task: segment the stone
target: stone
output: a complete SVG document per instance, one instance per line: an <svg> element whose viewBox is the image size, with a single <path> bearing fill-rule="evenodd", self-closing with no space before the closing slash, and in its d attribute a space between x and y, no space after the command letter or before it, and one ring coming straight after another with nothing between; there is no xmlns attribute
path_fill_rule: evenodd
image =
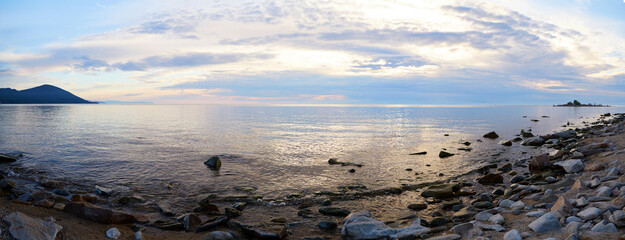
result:
<svg viewBox="0 0 625 240"><path fill-rule="evenodd" d="M476 213L473 207L465 207L461 209L453 214L452 217L453 220L460 220L460 221L469 219L473 218Z"/></svg>
<svg viewBox="0 0 625 240"><path fill-rule="evenodd" d="M40 206L46 208L52 208L54 206L54 202L50 200L46 199L44 199L34 203L33 205L38 206Z"/></svg>
<svg viewBox="0 0 625 240"><path fill-rule="evenodd" d="M106 233L106 237L110 239L118 239L121 235L120 231L116 228L110 228Z"/></svg>
<svg viewBox="0 0 625 240"><path fill-rule="evenodd" d="M32 239L51 240L55 239L58 233L62 230L62 226L55 223L51 217L50 221L46 221L31 217L24 214L20 212L12 212L3 218L4 221L10 224L9 233L16 239Z"/></svg>
<svg viewBox="0 0 625 240"><path fill-rule="evenodd" d="M63 203L55 203L52 208L56 210L63 211L65 207L65 204Z"/></svg>
<svg viewBox="0 0 625 240"><path fill-rule="evenodd" d="M577 136L577 132L574 130L569 130L560 132L552 134L551 134L550 138L554 138L556 139L561 138L567 140L565 139L573 138Z"/></svg>
<svg viewBox="0 0 625 240"><path fill-rule="evenodd" d="M521 182L525 180L525 177L521 176L517 176L519 175L515 176L509 181L512 183L516 183Z"/></svg>
<svg viewBox="0 0 625 240"><path fill-rule="evenodd" d="M81 202L72 202L65 205L64 211L73 215L86 219L105 224L116 224L133 223L135 219L132 215L125 213L113 210L100 207L89 203Z"/></svg>
<svg viewBox="0 0 625 240"><path fill-rule="evenodd" d="M570 191L576 193L585 190L586 188L585 184L579 179L576 179L574 183L571 187Z"/></svg>
<svg viewBox="0 0 625 240"><path fill-rule="evenodd" d="M566 173L575 173L579 172L584 169L584 165L580 159L574 159L570 160L567 160L554 163L553 165L560 166L564 169Z"/></svg>
<svg viewBox="0 0 625 240"><path fill-rule="evenodd" d="M195 228L196 227L202 223L202 221L199 216L195 215L197 214L190 213L181 216L177 218L178 221L182 223L185 230L186 231L193 231Z"/></svg>
<svg viewBox="0 0 625 240"><path fill-rule="evenodd" d="M551 162L549 160L549 156L548 154L544 154L535 157L530 160L528 167L530 172L537 172L542 171L549 168L551 166Z"/></svg>
<svg viewBox="0 0 625 240"><path fill-rule="evenodd" d="M320 229L329 230L337 228L337 223L330 221L319 221L317 225Z"/></svg>
<svg viewBox="0 0 625 240"><path fill-rule="evenodd" d="M494 131L483 135L484 138L495 139L499 137L499 135L495 132Z"/></svg>
<svg viewBox="0 0 625 240"><path fill-rule="evenodd" d="M513 230L506 232L506 233L503 238L505 240L522 240L522 238L518 230L517 229L513 229Z"/></svg>
<svg viewBox="0 0 625 240"><path fill-rule="evenodd" d="M176 213L171 210L170 206L168 204L160 202L160 203L157 204L157 206L162 214L166 216L168 216L172 217L176 215Z"/></svg>
<svg viewBox="0 0 625 240"><path fill-rule="evenodd" d="M613 214L608 219L618 227L625 227L625 212L621 210L617 210L613 212Z"/></svg>
<svg viewBox="0 0 625 240"><path fill-rule="evenodd" d="M97 185L96 184L95 189L96 193L101 196L110 196L112 193L113 192L112 189L107 188Z"/></svg>
<svg viewBox="0 0 625 240"><path fill-rule="evenodd" d="M447 234L449 235L445 235L436 237L428 238L428 240L457 240L462 238L460 235L456 234Z"/></svg>
<svg viewBox="0 0 625 240"><path fill-rule="evenodd" d="M557 180L556 178L552 176L549 176L544 179L544 180L549 183L552 183L557 181Z"/></svg>
<svg viewBox="0 0 625 240"><path fill-rule="evenodd" d="M606 186L602 186L596 190L598 198L599 197L610 197L612 192L612 189L610 187Z"/></svg>
<svg viewBox="0 0 625 240"><path fill-rule="evenodd" d="M493 185L501 183L503 183L503 176L502 176L499 174L491 174L489 173L478 180L479 183L485 185Z"/></svg>
<svg viewBox="0 0 625 240"><path fill-rule="evenodd" d="M234 204L233 205L232 207L240 211L242 211L246 208L247 204L244 202L238 202Z"/></svg>
<svg viewBox="0 0 625 240"><path fill-rule="evenodd" d="M228 218L236 218L242 215L242 211L239 210L234 208L227 207L223 210L225 210L225 213Z"/></svg>
<svg viewBox="0 0 625 240"><path fill-rule="evenodd" d="M495 214L497 215L494 215L490 218L489 219L490 222L496 224L501 224L505 222L505 218L500 214Z"/></svg>
<svg viewBox="0 0 625 240"><path fill-rule="evenodd" d="M417 237L430 231L429 229L420 225L420 219L417 218L409 227L398 229L393 229L385 225L384 222L377 220L371 218L371 214L365 211L351 214L345 218L343 226L341 230L341 234L346 240L363 239L395 239L397 238L402 239L408 237Z"/></svg>
<svg viewBox="0 0 625 240"><path fill-rule="evenodd" d="M447 220L443 217L434 217L430 222L430 223L429 227L434 228L434 227L445 226L447 224Z"/></svg>
<svg viewBox="0 0 625 240"><path fill-rule="evenodd" d="M203 236L200 240L236 240L240 239L236 235L235 233L218 231L214 231L214 232L207 233L207 234Z"/></svg>
<svg viewBox="0 0 625 240"><path fill-rule="evenodd" d="M324 214L322 215L337 216L342 217L346 216L350 214L350 211L342 208L334 207L322 207L324 208L319 208L319 213Z"/></svg>
<svg viewBox="0 0 625 240"><path fill-rule="evenodd" d="M456 155L445 151L440 151L439 154L439 158L445 158L450 157Z"/></svg>
<svg viewBox="0 0 625 240"><path fill-rule="evenodd" d="M421 152L411 153L408 155L425 155L428 153L425 151Z"/></svg>
<svg viewBox="0 0 625 240"><path fill-rule="evenodd" d="M545 139L541 138L543 137L537 136L539 137L533 137L526 140L521 143L521 144L525 146L525 145L534 146L540 146L544 144L545 143Z"/></svg>
<svg viewBox="0 0 625 240"><path fill-rule="evenodd" d="M204 166L205 165L211 169L214 170L219 170L222 164L222 163L219 156L212 156L212 157L208 159L208 160L204 162Z"/></svg>
<svg viewBox="0 0 625 240"><path fill-rule="evenodd" d="M16 159L15 157L3 154L0 154L0 163L9 163L17 161L17 157Z"/></svg>
<svg viewBox="0 0 625 240"><path fill-rule="evenodd" d="M210 230L222 225L226 224L228 222L228 218L224 216L220 216L209 220L205 223L195 228L195 231L196 233Z"/></svg>
<svg viewBox="0 0 625 240"><path fill-rule="evenodd" d="M219 212L219 208L215 205L210 203L210 200L214 197L210 195L209 196L199 201L199 207L195 208L194 211L195 212Z"/></svg>
<svg viewBox="0 0 625 240"><path fill-rule="evenodd" d="M616 227L613 223L608 223L606 220L602 221L593 226L591 229L592 232L611 233L618 233L618 229Z"/></svg>
<svg viewBox="0 0 625 240"><path fill-rule="evenodd" d="M521 209L525 208L526 204L520 200L516 202L509 207L512 209Z"/></svg>
<svg viewBox="0 0 625 240"><path fill-rule="evenodd" d="M545 214L547 212L540 210L538 211L534 211L526 213L526 216L531 217L539 217Z"/></svg>
<svg viewBox="0 0 625 240"><path fill-rule="evenodd" d="M560 196L558 199L551 208L551 211L555 211L559 213L562 216L567 216L570 214L571 210L571 206L569 202L564 196Z"/></svg>
<svg viewBox="0 0 625 240"><path fill-rule="evenodd" d="M453 228L452 226L451 232L455 233L456 234L464 235L468 233L470 230L474 228L474 224L470 222L466 223L464 223L456 225Z"/></svg>
<svg viewBox="0 0 625 240"><path fill-rule="evenodd" d="M601 181L597 178L593 178L595 179L591 180L588 186L591 188L593 188L598 187L601 183Z"/></svg>
<svg viewBox="0 0 625 240"><path fill-rule="evenodd" d="M537 233L542 233L554 230L561 228L561 225L557 217L556 217L550 212L549 212L540 217L529 224L528 227Z"/></svg>
<svg viewBox="0 0 625 240"><path fill-rule="evenodd" d="M424 190L421 195L423 197L432 197L440 199L449 198L454 197L456 192L459 191L462 186L459 184L448 183L446 184L439 184L428 187L428 189Z"/></svg>
<svg viewBox="0 0 625 240"><path fill-rule="evenodd" d="M579 208L581 208L586 206L590 203L589 202L586 198L582 197L581 197L575 201L575 206Z"/></svg>
<svg viewBox="0 0 625 240"><path fill-rule="evenodd" d="M145 240L143 237L142 233L141 231L137 231L136 233L135 231L134 237L135 235L135 240Z"/></svg>
<svg viewBox="0 0 625 240"><path fill-rule="evenodd" d="M150 226L163 230L177 231L184 230L184 228L183 223L175 221L167 220L156 220L156 221L150 224L149 226Z"/></svg>
<svg viewBox="0 0 625 240"><path fill-rule="evenodd" d="M593 207L589 207L582 211L577 214L577 216L584 220L590 220L595 218L601 215L601 211L599 208Z"/></svg>
<svg viewBox="0 0 625 240"><path fill-rule="evenodd" d="M511 207L515 202L511 200L507 199L504 199L500 201L498 206L500 207L507 208L511 208Z"/></svg>
<svg viewBox="0 0 625 240"><path fill-rule="evenodd" d="M427 204L423 203L418 203L420 204L411 204L407 206L408 208L412 210L419 211L425 209L427 209Z"/></svg>
<svg viewBox="0 0 625 240"><path fill-rule="evenodd" d="M51 199L55 196L52 193L44 191L41 191L33 193L30 196L34 202L36 202L47 199Z"/></svg>
<svg viewBox="0 0 625 240"><path fill-rule="evenodd" d="M287 233L286 227L281 224L244 224L239 222L235 220L230 220L228 223L229 228L235 228L241 230L246 237L253 239L258 239L277 240L281 239L285 237Z"/></svg>
<svg viewBox="0 0 625 240"><path fill-rule="evenodd" d="M494 215L486 211L482 211L484 212L477 213L475 216L475 220L480 221L487 221Z"/></svg>
<svg viewBox="0 0 625 240"><path fill-rule="evenodd" d="M512 141L510 140L503 140L498 143L504 146L512 146Z"/></svg>

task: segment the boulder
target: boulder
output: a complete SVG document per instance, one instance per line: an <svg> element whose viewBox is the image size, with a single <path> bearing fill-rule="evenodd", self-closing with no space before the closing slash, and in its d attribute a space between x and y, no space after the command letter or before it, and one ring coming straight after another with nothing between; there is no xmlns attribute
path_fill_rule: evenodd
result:
<svg viewBox="0 0 625 240"><path fill-rule="evenodd" d="M132 215L117 211L100 207L89 203L81 202L72 202L65 205L64 211L73 215L86 219L105 224L116 224L133 223L135 219Z"/></svg>
<svg viewBox="0 0 625 240"><path fill-rule="evenodd" d="M55 223L54 219L50 217L50 221L45 221L31 217L19 212L14 212L9 214L3 218L4 221L10 224L9 233L16 239L30 239L51 240L55 239L58 233L62 228L62 226Z"/></svg>
<svg viewBox="0 0 625 240"><path fill-rule="evenodd" d="M492 131L494 132L490 132L482 136L485 138L495 139L499 137L499 136L496 132Z"/></svg>
<svg viewBox="0 0 625 240"><path fill-rule="evenodd" d="M501 183L503 183L503 176L502 176L499 174L487 174L478 180L479 183L485 185L493 185Z"/></svg>
<svg viewBox="0 0 625 240"><path fill-rule="evenodd" d="M558 138L566 139L573 138L577 136L577 132L574 130L568 130L566 131L559 132L557 133L551 134L550 138L555 139L560 139Z"/></svg>
<svg viewBox="0 0 625 240"><path fill-rule="evenodd" d="M594 207L590 207L578 213L577 216L584 220L590 220L595 218L601 215L601 210L598 208Z"/></svg>
<svg viewBox="0 0 625 240"><path fill-rule="evenodd" d="M208 159L208 160L204 162L204 166L205 165L211 169L214 170L219 170L222 164L220 159L219 156L212 156L212 157Z"/></svg>
<svg viewBox="0 0 625 240"><path fill-rule="evenodd" d="M551 165L548 154L544 154L535 157L531 159L528 166L530 172L535 172L542 171L548 169Z"/></svg>
<svg viewBox="0 0 625 240"><path fill-rule="evenodd" d="M354 213L345 218L343 226L341 230L341 234L346 240L363 239L393 239L409 237L416 237L429 232L429 229L420 225L420 219L417 218L409 227L398 229L391 228L385 225L383 221L372 219L370 213L365 211L365 212Z"/></svg>
<svg viewBox="0 0 625 240"><path fill-rule="evenodd" d="M556 217L550 212L549 212L538 218L528 225L528 227L537 233L542 233L554 230L561 228L561 225L557 217Z"/></svg>
<svg viewBox="0 0 625 240"><path fill-rule="evenodd" d="M554 163L553 165L560 166L567 172L565 173L576 173L584 169L584 165L580 159L574 159L570 160L567 160L559 162Z"/></svg>
<svg viewBox="0 0 625 240"><path fill-rule="evenodd" d="M521 143L521 145L528 146L541 146L545 143L545 139L541 138L543 137L537 136L539 137L533 137L526 140Z"/></svg>

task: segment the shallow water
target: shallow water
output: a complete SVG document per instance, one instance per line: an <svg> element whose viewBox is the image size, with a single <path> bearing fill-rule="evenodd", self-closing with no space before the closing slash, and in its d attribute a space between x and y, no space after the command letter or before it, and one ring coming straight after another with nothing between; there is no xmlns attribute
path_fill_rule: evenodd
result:
<svg viewBox="0 0 625 240"><path fill-rule="evenodd" d="M496 131L502 139L511 139L522 129L532 128L533 132L543 134L565 129L558 126L568 122L578 124L606 112L625 112L623 107L599 108L577 108L542 106L412 107L316 107L260 106L170 105L0 105L0 152L25 154L14 166L44 172L34 177L74 182L88 190L97 184L113 188L119 192L132 192L148 199L168 199L180 205L190 204L206 193L237 194L235 187L241 186L257 188L256 194L271 198L283 198L291 193L334 189L338 186L350 183L360 183L374 189L437 179L439 172L449 176L466 172L486 160L494 158L491 154L505 151L517 151L518 143L511 148L498 145L496 140L477 141L485 132ZM213 155L221 155L223 164L220 171L212 171L204 166L203 162ZM331 165L326 163L329 158L364 164L363 168ZM444 159L437 157L442 148L459 155ZM472 152L458 150L464 141L471 141ZM427 150L426 156L412 156L408 154ZM352 168L356 168L355 174L347 171ZM415 177L415 172L424 173ZM404 171L412 167L413 172Z"/></svg>

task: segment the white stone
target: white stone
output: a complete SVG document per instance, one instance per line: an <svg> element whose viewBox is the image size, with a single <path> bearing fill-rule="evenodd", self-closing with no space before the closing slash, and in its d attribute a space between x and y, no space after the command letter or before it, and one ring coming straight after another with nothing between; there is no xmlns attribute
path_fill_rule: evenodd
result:
<svg viewBox="0 0 625 240"><path fill-rule="evenodd" d="M118 239L121 235L120 231L116 228L110 228L106 233L106 237L110 239Z"/></svg>

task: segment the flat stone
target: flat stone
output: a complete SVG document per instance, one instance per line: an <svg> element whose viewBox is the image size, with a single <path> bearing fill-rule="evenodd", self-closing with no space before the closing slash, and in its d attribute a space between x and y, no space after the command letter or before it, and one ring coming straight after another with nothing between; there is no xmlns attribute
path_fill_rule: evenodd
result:
<svg viewBox="0 0 625 240"><path fill-rule="evenodd" d="M477 213L475 216L475 220L480 221L487 221L494 215L486 211L482 211L484 212Z"/></svg>
<svg viewBox="0 0 625 240"><path fill-rule="evenodd" d="M456 234L447 234L449 235L437 236L439 237L428 238L428 240L457 240L463 238L460 235Z"/></svg>
<svg viewBox="0 0 625 240"><path fill-rule="evenodd" d="M135 219L132 215L117 211L100 207L89 203L79 202L72 202L65 205L64 211L73 215L90 220L105 224L116 224L133 223Z"/></svg>
<svg viewBox="0 0 625 240"><path fill-rule="evenodd" d="M474 224L470 222L466 223L464 223L456 225L453 228L452 226L451 232L455 233L456 234L464 235L474 228Z"/></svg>
<svg viewBox="0 0 625 240"><path fill-rule="evenodd" d="M116 228L110 228L106 233L106 237L110 239L118 239L121 235L120 231Z"/></svg>
<svg viewBox="0 0 625 240"><path fill-rule="evenodd" d="M499 202L499 207L508 208L510 208L515 202L511 200L507 199L504 199Z"/></svg>
<svg viewBox="0 0 625 240"><path fill-rule="evenodd" d="M334 207L322 207L324 208L319 208L319 212L324 215L337 216L343 217L349 215L350 213L350 211L342 208Z"/></svg>
<svg viewBox="0 0 625 240"><path fill-rule="evenodd" d="M489 219L490 222L496 224L501 224L505 222L505 218L500 214L495 214L497 215L494 215L490 218Z"/></svg>
<svg viewBox="0 0 625 240"><path fill-rule="evenodd" d="M51 240L55 239L58 233L62 230L62 226L55 223L53 219L50 221L45 221L35 218L31 217L19 212L14 212L9 214L3 218L4 221L10 224L9 233L16 239L32 239Z"/></svg>
<svg viewBox="0 0 625 240"><path fill-rule="evenodd" d="M96 185L95 188L96 193L101 196L110 196L112 194L113 190L109 188L107 188L100 186Z"/></svg>
<svg viewBox="0 0 625 240"><path fill-rule="evenodd" d="M616 233L619 231L613 223L608 223L606 220L602 221L593 226L591 229L592 232L611 233Z"/></svg>
<svg viewBox="0 0 625 240"><path fill-rule="evenodd" d="M551 209L551 211L555 211L557 212L562 216L567 216L570 214L571 210L571 206L569 202L564 196L560 196L556 202L554 204Z"/></svg>
<svg viewBox="0 0 625 240"><path fill-rule="evenodd" d="M540 210L538 211L534 211L526 213L526 216L531 217L539 217L545 214L547 212Z"/></svg>
<svg viewBox="0 0 625 240"><path fill-rule="evenodd" d="M594 207L590 207L578 213L577 216L584 220L590 220L595 218L601 215L601 210L598 208Z"/></svg>
<svg viewBox="0 0 625 240"><path fill-rule="evenodd" d="M525 208L526 204L520 200L516 202L509 207L512 209L521 209Z"/></svg>
<svg viewBox="0 0 625 240"><path fill-rule="evenodd" d="M584 165L580 159L573 159L571 160L567 160L559 162L554 163L553 165L560 166L567 172L565 173L575 173L579 172L584 169Z"/></svg>

